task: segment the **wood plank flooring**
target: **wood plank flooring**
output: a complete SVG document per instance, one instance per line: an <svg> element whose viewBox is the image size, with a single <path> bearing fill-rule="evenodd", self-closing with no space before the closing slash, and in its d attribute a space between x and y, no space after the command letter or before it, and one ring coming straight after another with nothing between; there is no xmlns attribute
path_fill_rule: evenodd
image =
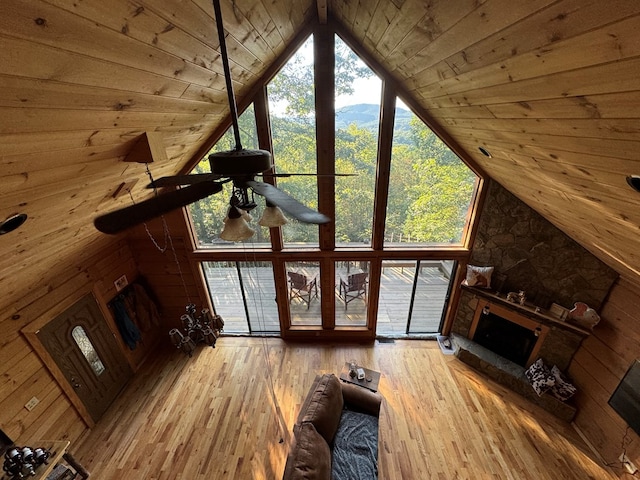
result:
<svg viewBox="0 0 640 480"><path fill-rule="evenodd" d="M484 377L453 357L443 355L434 341L398 340L393 343L376 343L368 346L291 344L276 338L220 337L217 348L200 347L191 359L174 350L166 351L144 366L101 420L70 449L80 462L85 465L96 479L281 479L291 439L292 427L313 378L317 373L338 372L346 359L354 358L364 365L381 372L380 391L384 397L379 430L379 479L615 479L595 461L573 428ZM269 393L272 378L275 396Z"/></svg>

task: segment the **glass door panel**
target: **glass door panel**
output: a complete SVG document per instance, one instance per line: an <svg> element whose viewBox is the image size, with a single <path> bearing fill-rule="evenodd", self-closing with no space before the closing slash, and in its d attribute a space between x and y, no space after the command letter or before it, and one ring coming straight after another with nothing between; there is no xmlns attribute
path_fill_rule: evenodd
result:
<svg viewBox="0 0 640 480"><path fill-rule="evenodd" d="M409 317L416 266L416 261L408 260L383 260L381 273L379 303L378 303L377 334L382 335L405 335Z"/></svg>
<svg viewBox="0 0 640 480"><path fill-rule="evenodd" d="M322 326L322 320L320 294L320 267L319 262L286 262L285 265L287 276L287 286L291 325L294 326Z"/></svg>
<svg viewBox="0 0 640 480"><path fill-rule="evenodd" d="M280 332L280 326L277 305L275 300L276 296L275 285L272 264L271 262L238 262L247 305L251 333L269 333Z"/></svg>
<svg viewBox="0 0 640 480"><path fill-rule="evenodd" d="M413 334L436 333L440 331L442 317L449 291L450 271L447 266L450 262L422 260L419 264L419 268L411 314L410 321L407 327L407 334Z"/></svg>
<svg viewBox="0 0 640 480"><path fill-rule="evenodd" d="M336 262L335 267L336 276L335 281L336 286L335 305L335 322L336 326L345 327L363 327L367 325L367 309L369 294L369 278L370 262L366 261L347 261L345 262Z"/></svg>
<svg viewBox="0 0 640 480"><path fill-rule="evenodd" d="M382 268L378 309L377 330L377 335L404 335L438 333L441 328L442 316L445 309L450 287L450 281L455 262L450 260L383 260Z"/></svg>
<svg viewBox="0 0 640 480"><path fill-rule="evenodd" d="M207 283L212 303L216 314L220 315L225 322L224 329L224 333L249 333L249 326L244 305L239 273L236 262L203 262L202 267Z"/></svg>
<svg viewBox="0 0 640 480"><path fill-rule="evenodd" d="M279 332L280 328L277 308L273 270L271 262L203 262L202 266L215 312L222 317L225 323L224 333L252 333Z"/></svg>

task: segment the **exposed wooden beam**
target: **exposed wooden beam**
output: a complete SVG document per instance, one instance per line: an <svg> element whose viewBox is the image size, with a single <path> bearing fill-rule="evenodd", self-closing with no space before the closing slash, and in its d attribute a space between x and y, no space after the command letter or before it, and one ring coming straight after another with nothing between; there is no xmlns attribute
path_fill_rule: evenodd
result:
<svg viewBox="0 0 640 480"><path fill-rule="evenodd" d="M328 15L328 9L327 0L317 0L317 2L318 20L320 24L325 24L327 23Z"/></svg>
<svg viewBox="0 0 640 480"><path fill-rule="evenodd" d="M144 132L123 161L128 162L146 163L159 162L163 162L168 160L165 148L163 142L162 134L158 132Z"/></svg>

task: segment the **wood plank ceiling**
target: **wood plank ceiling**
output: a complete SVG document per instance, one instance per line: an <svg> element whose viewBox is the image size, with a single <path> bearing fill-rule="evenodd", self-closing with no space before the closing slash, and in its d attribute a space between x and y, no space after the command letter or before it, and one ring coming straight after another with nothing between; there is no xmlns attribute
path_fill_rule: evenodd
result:
<svg viewBox="0 0 640 480"><path fill-rule="evenodd" d="M359 0L329 0L327 13L344 26L475 160L491 176L626 277L640 281L640 256L637 239L640 222L640 195L626 186L625 175L640 174L639 147L640 2L633 0L533 0L515 3L507 0ZM120 183L139 180L131 192L137 200L147 195L144 165L122 161L144 131L161 133L168 159L152 164L154 177L178 173L228 114L212 5L209 0L3 0L0 4L0 218L24 211L30 218L19 231L0 237L0 286L8 297L26 292L32 281L51 271L56 263L81 256L87 247L112 241L91 226L94 215L132 202L128 195L111 198ZM234 86L241 98L308 21L314 21L319 9L312 0L222 0ZM479 154L479 145L491 151L493 159ZM24 279L14 277L15 270L29 271Z"/></svg>

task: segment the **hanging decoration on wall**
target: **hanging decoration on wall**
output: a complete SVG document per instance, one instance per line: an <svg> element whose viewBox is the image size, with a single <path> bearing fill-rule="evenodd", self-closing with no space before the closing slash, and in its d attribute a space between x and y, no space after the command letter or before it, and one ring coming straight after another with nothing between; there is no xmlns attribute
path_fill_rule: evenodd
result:
<svg viewBox="0 0 640 480"><path fill-rule="evenodd" d="M186 313L181 316L182 327L184 334L177 328L170 330L169 334L172 344L190 357L191 357L198 343L203 343L214 348L217 340L224 327L224 322L221 316L217 315L211 315L210 310L205 308L201 310L200 315L196 315L197 310L195 304L191 303L186 306Z"/></svg>

